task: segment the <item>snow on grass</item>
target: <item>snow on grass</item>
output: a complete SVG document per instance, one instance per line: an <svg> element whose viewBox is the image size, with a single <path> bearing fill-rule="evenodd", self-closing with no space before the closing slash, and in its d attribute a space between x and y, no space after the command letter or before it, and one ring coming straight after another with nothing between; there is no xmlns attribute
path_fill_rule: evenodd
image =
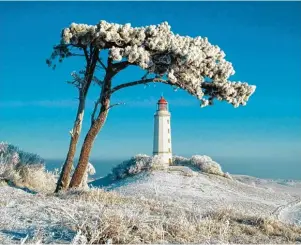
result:
<svg viewBox="0 0 301 245"><path fill-rule="evenodd" d="M279 220L280 220L287 223L294 224L301 226L301 198L291 203L290 203L280 210L278 216Z"/></svg>
<svg viewBox="0 0 301 245"><path fill-rule="evenodd" d="M116 168L107 183L106 190L95 188L84 190L73 190L56 194L52 193L55 182L52 175L48 176L45 169L33 167L15 168L15 165L3 164L2 176L8 177L10 172L18 177L16 183L22 187L27 187L38 192L34 194L8 186L0 186L0 242L5 244L14 243L115 243L119 244L136 243L272 243L293 243L301 241L301 228L294 225L288 225L281 222L276 218L287 221L289 216L294 216L290 204L294 203L301 195L300 188L295 188L299 184L286 185L239 176L230 179L225 177L219 165L208 158L196 156L186 161L181 158L181 165L177 164L166 168L160 167L160 159L139 155ZM97 180L91 184L97 186L103 180Z"/></svg>
<svg viewBox="0 0 301 245"><path fill-rule="evenodd" d="M257 187L252 185L243 183L235 179L231 180L217 175L207 175L200 172L195 172L192 174L183 174L184 171L187 171L187 167L177 166L172 166L166 171L160 171L144 172L134 176L109 183L105 188L108 190L113 190L123 195L130 197L143 197L147 199L152 199L168 203L173 203L175 202L184 207L186 206L201 205L203 212L219 209L225 206L234 208L236 210L250 215L267 216L273 215L276 209L296 200L301 196L301 190L294 187L286 186L281 186L281 190L278 184L270 185L267 188L259 183ZM91 185L96 186L101 185L101 179L92 182Z"/></svg>
<svg viewBox="0 0 301 245"><path fill-rule="evenodd" d="M7 187L0 187L1 203L0 213L1 217L0 224L0 243L18 243L22 241L26 243L94 243L98 244L111 242L116 244L139 243L294 243L300 239L301 228L291 225L286 225L272 218L265 217L238 212L226 206L219 209L204 212L202 203L181 205L178 201L172 203L140 197L131 197L121 196L115 192L107 192L103 190L93 188L88 191L78 191L74 190L56 195L30 194L19 189Z"/></svg>

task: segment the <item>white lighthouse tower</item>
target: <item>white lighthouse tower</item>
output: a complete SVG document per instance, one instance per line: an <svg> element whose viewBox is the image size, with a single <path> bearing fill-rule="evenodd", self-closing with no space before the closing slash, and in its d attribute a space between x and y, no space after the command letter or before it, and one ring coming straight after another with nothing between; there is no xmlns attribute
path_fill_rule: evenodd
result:
<svg viewBox="0 0 301 245"><path fill-rule="evenodd" d="M163 164L171 164L172 162L171 138L171 129L170 114L168 110L168 104L166 100L165 100L162 95L161 97L157 104L157 110L154 116L154 134L153 151L153 155L158 155L162 158Z"/></svg>

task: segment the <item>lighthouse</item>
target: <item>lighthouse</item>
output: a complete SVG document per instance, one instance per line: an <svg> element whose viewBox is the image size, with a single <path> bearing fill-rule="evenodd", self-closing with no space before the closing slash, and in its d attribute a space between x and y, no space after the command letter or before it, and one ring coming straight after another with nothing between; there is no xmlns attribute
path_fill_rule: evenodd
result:
<svg viewBox="0 0 301 245"><path fill-rule="evenodd" d="M157 103L157 108L156 112L154 116L154 133L153 152L153 156L157 155L161 157L163 162L161 163L164 164L171 164L172 162L171 138L171 128L170 113L168 110L168 102L161 96Z"/></svg>

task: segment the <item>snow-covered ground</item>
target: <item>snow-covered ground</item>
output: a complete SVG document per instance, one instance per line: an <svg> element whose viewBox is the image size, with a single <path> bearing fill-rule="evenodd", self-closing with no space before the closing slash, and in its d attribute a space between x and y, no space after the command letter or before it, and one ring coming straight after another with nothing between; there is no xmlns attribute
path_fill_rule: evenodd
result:
<svg viewBox="0 0 301 245"><path fill-rule="evenodd" d="M127 196L133 197L134 202L126 206L122 203L109 206L105 203L83 201L65 196L58 197L51 194L30 193L18 188L7 186L0 186L0 243L19 243L21 239L29 239L33 237L39 242L39 234L43 234L43 242L71 242L76 234L75 227L81 227L89 221L93 223L108 217L116 212L122 214L129 213L132 218L135 214L139 219L139 201L136 206L135 200L147 199L152 203L161 203L173 205L182 210L186 209L193 213L195 209L199 213L229 208L247 215L262 217L275 217L286 223L300 224L301 198L301 182L267 180L246 176L232 176L233 180L219 176L206 174L194 171L186 167L176 166L178 167L170 167L168 171L159 170L141 173L109 184L105 178L93 181L92 186L103 186L104 182L107 190L113 190ZM104 200L101 196L99 200Z"/></svg>
<svg viewBox="0 0 301 245"><path fill-rule="evenodd" d="M92 182L92 186L102 186L109 190L114 190L126 196L131 196L144 197L148 199L154 199L166 202L176 203L184 207L192 208L195 205L202 205L205 212L227 207L246 214L266 216L274 216L285 222L290 223L301 224L300 214L301 212L301 182L278 180L268 180L255 178L250 176L234 175L233 180L218 176L205 174L191 170L187 167L170 167L168 172L162 171L157 171L149 173L143 173L108 184L106 180L100 179Z"/></svg>

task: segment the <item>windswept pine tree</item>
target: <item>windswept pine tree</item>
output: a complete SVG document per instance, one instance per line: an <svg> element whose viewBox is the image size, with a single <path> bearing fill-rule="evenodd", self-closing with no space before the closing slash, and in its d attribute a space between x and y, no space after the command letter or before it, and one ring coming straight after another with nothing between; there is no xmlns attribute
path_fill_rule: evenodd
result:
<svg viewBox="0 0 301 245"><path fill-rule="evenodd" d="M86 63L85 70L78 74L73 74L74 78L73 83L79 90L79 105L71 136L70 146L57 188L57 191L68 187L70 173L82 124L87 93L93 80L100 85L101 89L91 117L91 124L81 149L79 161L69 186L74 188L79 186L87 167L90 154L95 138L104 125L110 108L119 104L111 104L112 95L122 89L137 85L151 83L161 83L182 89L198 99L202 107L212 105L215 100L225 101L236 107L246 104L249 98L255 91L255 87L245 82L236 82L228 80L235 72L231 63L225 59L225 53L217 46L210 43L206 37L196 37L182 36L173 33L167 22L156 25L135 28L128 24L123 25L101 21L95 25L79 24L73 23L62 31L60 44L54 47L53 55L47 62L51 67L57 57L61 62L65 57L84 56ZM114 84L114 77L130 66L136 66L146 71L143 77L119 84ZM105 72L102 78L96 78L95 73L96 66L102 67ZM103 57L107 57L105 63Z"/></svg>

